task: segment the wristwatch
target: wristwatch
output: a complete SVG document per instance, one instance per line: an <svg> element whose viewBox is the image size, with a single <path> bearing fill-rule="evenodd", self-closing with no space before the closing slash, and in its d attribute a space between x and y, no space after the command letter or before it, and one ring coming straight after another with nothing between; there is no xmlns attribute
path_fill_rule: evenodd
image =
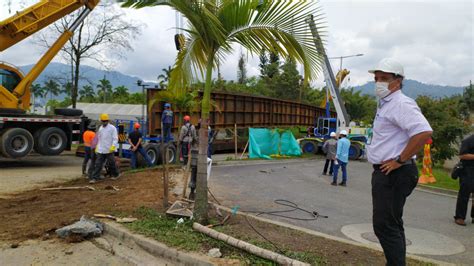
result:
<svg viewBox="0 0 474 266"><path fill-rule="evenodd" d="M403 165L405 162L406 161L401 161L401 158L399 154L394 160L398 163Z"/></svg>

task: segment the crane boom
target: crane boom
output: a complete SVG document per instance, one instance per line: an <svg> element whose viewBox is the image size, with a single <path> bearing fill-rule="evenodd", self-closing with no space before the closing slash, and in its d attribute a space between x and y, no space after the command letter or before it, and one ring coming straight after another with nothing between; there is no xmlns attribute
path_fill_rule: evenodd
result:
<svg viewBox="0 0 474 266"><path fill-rule="evenodd" d="M326 53L321 39L320 37L312 15L311 15L305 20L309 25L313 38L316 47L318 51L318 53L322 54L324 59L323 64L323 71L326 85L329 89L333 100L339 122L339 127L344 128L348 127L349 123L349 117L341 97L340 96L339 90L336 84L336 80Z"/></svg>
<svg viewBox="0 0 474 266"><path fill-rule="evenodd" d="M99 0L90 0L86 1L82 0L43 0L20 12L5 20L0 22L0 51L3 51L35 33L47 26L53 23L59 19L69 14L83 6L87 6L87 9L91 10L98 4Z"/></svg>

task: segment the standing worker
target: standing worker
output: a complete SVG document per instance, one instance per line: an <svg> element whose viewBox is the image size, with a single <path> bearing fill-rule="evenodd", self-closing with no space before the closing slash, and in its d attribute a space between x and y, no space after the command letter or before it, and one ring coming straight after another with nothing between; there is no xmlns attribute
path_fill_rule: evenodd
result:
<svg viewBox="0 0 474 266"><path fill-rule="evenodd" d="M323 172L323 176L327 174L328 167L330 162L329 175L333 175L334 162L336 155L337 141L335 132L331 132L330 135L330 139L327 140L323 145L323 150L326 154L326 160Z"/></svg>
<svg viewBox="0 0 474 266"><path fill-rule="evenodd" d="M162 114L163 134L162 133L164 142L169 142L171 139L171 132L173 121L173 113L171 109L171 104L169 103L165 103L164 108L165 106L165 109Z"/></svg>
<svg viewBox="0 0 474 266"><path fill-rule="evenodd" d="M137 167L137 159L138 153L140 153L147 163L148 167L152 167L153 165L151 159L146 152L142 145L142 135L140 131L140 129L141 125L139 123L135 123L134 126L134 131L130 133L128 137L128 141L131 146L132 154L131 161L131 165L132 169L138 168Z"/></svg>
<svg viewBox="0 0 474 266"><path fill-rule="evenodd" d="M85 154L82 166L82 175L85 176L87 175L86 171L87 169L87 165L91 158L92 158L93 152L91 148L92 142L96 134L95 133L96 128L94 123L90 123L87 128L87 129L83 134L83 139L85 150Z"/></svg>
<svg viewBox="0 0 474 266"><path fill-rule="evenodd" d="M118 144L118 134L116 128L112 125L109 124L109 118L108 114L101 114L100 117L102 124L97 133L96 160L93 175L89 183L94 183L101 180L100 174L106 160L113 180L117 179L119 176L119 172L115 162L114 153Z"/></svg>
<svg viewBox="0 0 474 266"><path fill-rule="evenodd" d="M471 193L474 193L474 135L471 135L462 141L459 154L463 168L463 170L459 178L459 184L460 186L457 199L456 210L454 218L455 223L462 226L466 226L465 220L469 201ZM471 209L471 215L472 223L474 223L474 203Z"/></svg>
<svg viewBox="0 0 474 266"><path fill-rule="evenodd" d="M335 157L336 159L334 167L333 176L333 181L331 185L337 186L337 182L339 166L342 170L342 179L341 183L338 184L341 186L346 186L347 180L347 166L349 158L349 154L350 142L346 137L347 135L347 131L345 130L341 130L339 134L340 138L337 142L336 156Z"/></svg>
<svg viewBox="0 0 474 266"><path fill-rule="evenodd" d="M185 117L184 115L184 124L181 128L178 140L181 147L181 154L183 158L183 165L186 166L188 162L189 154L191 148L193 144L193 141L197 138L197 134L196 129L190 122L190 116L186 115Z"/></svg>
<svg viewBox="0 0 474 266"><path fill-rule="evenodd" d="M432 129L414 100L404 95L401 90L404 77L403 66L395 60L386 58L380 61L376 68L368 72L374 74L375 84L375 91L378 101L378 105L374 123L372 138L368 140L367 150L368 154L368 161L373 164L372 183L373 218L373 227L383 249L388 265L406 265L406 242L402 218L404 206L407 198L416 186L418 181L418 170L414 160L415 154L423 148L424 144L432 135Z"/></svg>

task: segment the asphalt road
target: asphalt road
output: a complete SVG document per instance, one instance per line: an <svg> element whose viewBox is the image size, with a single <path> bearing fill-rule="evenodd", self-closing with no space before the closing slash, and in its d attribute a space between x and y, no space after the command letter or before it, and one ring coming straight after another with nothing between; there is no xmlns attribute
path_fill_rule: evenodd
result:
<svg viewBox="0 0 474 266"><path fill-rule="evenodd" d="M51 183L62 182L80 177L81 175L81 167L83 158L76 157L71 153L66 153L59 156L44 156L36 154L20 159L10 159L0 158L0 197L8 197L9 194L23 191L47 185Z"/></svg>
<svg viewBox="0 0 474 266"><path fill-rule="evenodd" d="M320 159L288 162L280 161L255 165L225 165L213 167L210 182L210 187L214 195L220 200L223 205L232 206L239 205L242 211L256 210L261 211L281 210L286 208L272 203L277 199L286 199L296 203L301 207L330 217L326 219L322 218L315 221L300 221L277 217L263 215L269 218L276 219L310 229L336 236L371 243L375 245L373 233L363 232L371 229L372 206L370 181L372 169L370 164L362 162L350 162L348 166L349 178L347 187L335 187L330 185L332 177L321 175L324 161ZM449 262L470 265L474 264L474 224L469 223L466 228L453 224L453 218L456 201L453 197L416 190L408 199L405 208L404 218L408 241L412 244L407 247L408 252ZM305 218L304 214L292 213L291 215ZM350 237L355 233L359 233L359 237Z"/></svg>

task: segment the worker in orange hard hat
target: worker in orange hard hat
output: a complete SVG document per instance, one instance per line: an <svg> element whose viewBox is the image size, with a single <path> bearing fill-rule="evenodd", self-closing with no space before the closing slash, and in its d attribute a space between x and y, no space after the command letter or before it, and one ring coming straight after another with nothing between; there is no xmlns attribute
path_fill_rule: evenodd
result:
<svg viewBox="0 0 474 266"><path fill-rule="evenodd" d="M152 167L153 163L150 158L141 144L142 144L142 134L140 131L141 126L139 123L135 123L133 127L134 127L134 131L130 133L129 132L128 141L131 146L130 149L132 151L131 162L131 166L134 170L137 166L137 154L140 153L147 163L148 167Z"/></svg>
<svg viewBox="0 0 474 266"><path fill-rule="evenodd" d="M186 115L183 120L184 120L184 124L181 128L178 140L181 147L181 153L183 157L183 162L184 166L187 166L190 152L192 155L190 164L191 168L191 179L189 184L191 191L189 197L191 200L194 199L196 185L197 165L197 156L192 154L197 154L198 148L198 138L197 131L194 125L192 125L190 120L190 116Z"/></svg>

